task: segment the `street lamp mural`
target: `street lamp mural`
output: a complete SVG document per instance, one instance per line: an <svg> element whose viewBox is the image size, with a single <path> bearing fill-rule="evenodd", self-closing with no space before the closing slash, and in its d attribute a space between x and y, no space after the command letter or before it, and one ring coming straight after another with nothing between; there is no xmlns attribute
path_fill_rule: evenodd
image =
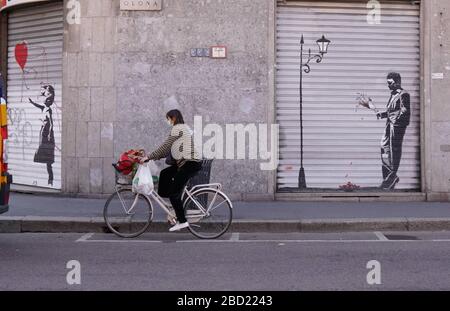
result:
<svg viewBox="0 0 450 311"><path fill-rule="evenodd" d="M313 55L311 49L309 49L306 60L306 62L304 58L304 37L302 34L300 42L300 168L298 180L298 189L305 189L307 188L305 172L304 165L304 148L303 107L303 74L306 73L307 74L311 72L311 68L310 64L314 59L317 63L321 63L323 59L325 54L328 52L328 48L331 42L330 40L326 39L324 35L318 40L316 42L319 48L319 53Z"/></svg>
<svg viewBox="0 0 450 311"><path fill-rule="evenodd" d="M396 72L390 72L387 76L387 86L390 90L389 99L385 109L378 109L371 97L362 92L358 93L357 104L372 111L379 120L386 120L380 146L381 148L381 162L382 180L378 188L382 190L394 190L400 181L398 173L402 157L403 144L406 131L410 123L411 113L410 94L402 88L402 77L400 73ZM298 176L298 190L303 191L308 189L304 161L304 146L304 99L303 80L305 74L309 74L313 63L322 63L324 56L328 53L328 49L331 43L324 35L316 41L318 48L318 54L313 54L310 48L305 54L304 48L305 42L304 35L302 35L300 41L300 83L299 87L300 95L300 168ZM364 188L350 182L339 187L340 190L349 191L359 190ZM345 178L349 178L348 173Z"/></svg>
<svg viewBox="0 0 450 311"><path fill-rule="evenodd" d="M385 110L380 112L376 107L371 98L367 98L364 94L360 94L358 100L358 104L375 112L378 119L386 119L386 124L383 136L381 142L381 152L382 172L383 180L379 188L386 190L394 190L401 178L397 175L402 156L402 148L406 130L410 122L411 117L410 98L410 94L402 88L402 83L401 74L396 72L392 72L387 75L387 83L388 87L391 92L390 97Z"/></svg>

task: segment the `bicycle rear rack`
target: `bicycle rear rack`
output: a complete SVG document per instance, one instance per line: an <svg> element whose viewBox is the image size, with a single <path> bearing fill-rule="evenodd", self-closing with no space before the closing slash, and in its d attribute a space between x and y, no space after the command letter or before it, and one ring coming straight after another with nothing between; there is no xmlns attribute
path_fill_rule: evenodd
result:
<svg viewBox="0 0 450 311"><path fill-rule="evenodd" d="M218 183L211 183L209 184L204 184L196 185L189 189L190 192L192 193L198 189L209 188L217 189L218 190L222 190L222 184Z"/></svg>

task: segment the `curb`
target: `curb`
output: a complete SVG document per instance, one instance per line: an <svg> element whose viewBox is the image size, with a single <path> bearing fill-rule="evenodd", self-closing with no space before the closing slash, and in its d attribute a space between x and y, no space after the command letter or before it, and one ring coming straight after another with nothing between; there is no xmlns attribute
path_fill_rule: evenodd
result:
<svg viewBox="0 0 450 311"><path fill-rule="evenodd" d="M441 231L450 230L450 218L382 218L378 219L331 219L297 220L235 220L231 226L230 231L241 232L263 232L278 233L307 232L311 233L338 232L385 231ZM0 217L0 233L104 233L109 232L102 217L45 217L27 216L25 217ZM169 227L168 223L164 221L154 221L149 228L149 232L166 232Z"/></svg>

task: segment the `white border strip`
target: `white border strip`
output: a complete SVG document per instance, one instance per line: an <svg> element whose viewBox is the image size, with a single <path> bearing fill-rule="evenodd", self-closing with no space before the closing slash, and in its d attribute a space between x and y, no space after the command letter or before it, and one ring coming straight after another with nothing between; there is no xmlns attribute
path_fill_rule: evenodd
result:
<svg viewBox="0 0 450 311"><path fill-rule="evenodd" d="M232 233L232 235L230 239L230 241L235 241L233 242L239 241L239 238L240 234L238 233Z"/></svg>
<svg viewBox="0 0 450 311"><path fill-rule="evenodd" d="M363 243L419 243L423 242L440 243L450 243L450 239L417 240L389 240L382 232L374 232L374 233L378 239L367 240L240 240L240 233L233 233L229 240L187 240L165 241L172 243L205 243L209 244L214 243L218 244L223 243L269 243L286 244L290 243L305 244L311 244L315 243L320 244L340 244ZM135 240L131 239L111 240L90 240L94 235L96 233L87 233L78 239L76 242L91 243L160 243L164 243L164 241L156 240Z"/></svg>
<svg viewBox="0 0 450 311"><path fill-rule="evenodd" d="M118 240L90 240L94 235L96 233L87 233L77 240L76 239L76 243L84 242L85 243L163 243L163 241L141 240L132 240L128 239Z"/></svg>
<svg viewBox="0 0 450 311"><path fill-rule="evenodd" d="M450 240L389 240L385 241L377 240L240 240L236 241L230 240L178 240L176 241L166 241L166 243L190 243L207 244L238 243L242 243L246 244L253 243L257 244L259 243L296 244L344 244L367 243L409 243L407 244L416 243L450 243ZM137 244L144 243L164 243L164 241L142 240L127 240L82 240L76 242L87 243L133 243Z"/></svg>
<svg viewBox="0 0 450 311"><path fill-rule="evenodd" d="M389 241L389 239L381 232L374 232L374 233L380 241Z"/></svg>
<svg viewBox="0 0 450 311"><path fill-rule="evenodd" d="M87 243L131 243L163 243L163 241L142 240L86 240L80 242Z"/></svg>
<svg viewBox="0 0 450 311"><path fill-rule="evenodd" d="M184 241L176 241L176 243L287 243L303 243L307 244L316 243L342 244L357 243L409 243L432 242L450 242L450 240L389 240L384 241L380 240L241 240L237 241L225 240L186 240Z"/></svg>
<svg viewBox="0 0 450 311"><path fill-rule="evenodd" d="M86 242L95 234L93 233L87 233L77 240L75 241L78 242Z"/></svg>

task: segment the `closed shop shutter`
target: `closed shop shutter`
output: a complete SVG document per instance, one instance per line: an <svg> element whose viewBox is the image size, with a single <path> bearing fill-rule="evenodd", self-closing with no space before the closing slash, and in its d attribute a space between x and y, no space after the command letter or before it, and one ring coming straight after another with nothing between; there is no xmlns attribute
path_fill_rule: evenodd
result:
<svg viewBox="0 0 450 311"><path fill-rule="evenodd" d="M304 34L305 54L311 49L313 54L319 51L316 41L324 36L331 41L328 52L321 63L311 62L311 72L303 74L303 97L304 153L303 160L307 189L338 190L339 186L350 182L366 190L377 190L383 180L382 168L381 143L386 127L386 119L378 120L375 112L357 105L358 92L372 98L377 109L385 111L391 95L387 82L387 74L391 72L401 73L403 89L410 94L410 123L403 141L394 138L391 145L395 150L388 159L399 157L399 146L404 147L397 175L400 179L396 186L387 190L420 191L420 6L410 1L381 1L381 24L368 23L367 1L338 2L312 1L285 1L278 4L277 17L277 62L276 89L277 120L280 125L280 164L277 177L278 191L298 191L298 179L301 161L299 90L300 78L300 37Z"/></svg>
<svg viewBox="0 0 450 311"><path fill-rule="evenodd" d="M61 2L47 4L41 4L26 8L10 10L8 21L8 86L7 91L10 140L8 146L9 171L14 177L14 183L18 184L61 189L61 137L62 75L63 31L63 6ZM30 99L38 106L31 104Z"/></svg>

